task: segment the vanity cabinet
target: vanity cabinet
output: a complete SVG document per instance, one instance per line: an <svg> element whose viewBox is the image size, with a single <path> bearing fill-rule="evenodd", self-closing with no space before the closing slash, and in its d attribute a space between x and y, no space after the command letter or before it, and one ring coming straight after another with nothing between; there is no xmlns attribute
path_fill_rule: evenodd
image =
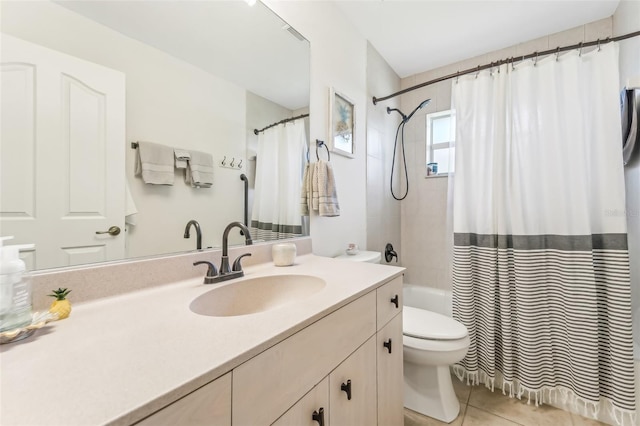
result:
<svg viewBox="0 0 640 426"><path fill-rule="evenodd" d="M139 422L136 426L173 426L177 425L186 426L206 425L225 426L231 426L231 373L228 373L207 384Z"/></svg>
<svg viewBox="0 0 640 426"><path fill-rule="evenodd" d="M362 296L253 357L220 378L188 395L142 421L139 425L218 425L251 426L266 425L289 426L343 426L366 425L394 426L403 424L402 325L402 278L397 278Z"/></svg>

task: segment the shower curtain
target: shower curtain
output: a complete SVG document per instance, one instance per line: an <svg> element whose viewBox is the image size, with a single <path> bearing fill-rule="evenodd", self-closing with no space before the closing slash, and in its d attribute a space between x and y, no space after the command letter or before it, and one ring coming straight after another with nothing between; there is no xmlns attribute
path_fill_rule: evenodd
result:
<svg viewBox="0 0 640 426"><path fill-rule="evenodd" d="M495 380L502 379L502 391L537 404L560 398L578 405L585 414L595 415L604 403L618 423L628 423L635 415L634 374L632 347L630 281L627 242L618 86L618 64L617 45L610 43L591 53L572 52L526 63L510 64L454 82L452 92L456 118L456 160L453 199L453 263L454 317L467 326L472 343L467 355L454 369L458 375L493 388Z"/></svg>
<svg viewBox="0 0 640 426"><path fill-rule="evenodd" d="M290 238L302 235L302 223L300 207L301 178L303 153L306 142L306 134L304 120L295 120L266 129L258 135L258 145L256 159L256 169L255 188L251 220L251 232L253 240L270 240Z"/></svg>

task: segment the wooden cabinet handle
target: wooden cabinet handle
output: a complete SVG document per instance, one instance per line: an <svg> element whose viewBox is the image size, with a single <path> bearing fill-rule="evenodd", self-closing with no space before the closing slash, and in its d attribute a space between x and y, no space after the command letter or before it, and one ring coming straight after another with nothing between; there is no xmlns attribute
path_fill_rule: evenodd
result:
<svg viewBox="0 0 640 426"><path fill-rule="evenodd" d="M341 384L341 391L342 391L346 392L348 401L349 399L350 401L352 397L351 390L351 380L349 379L346 384L344 383Z"/></svg>
<svg viewBox="0 0 640 426"><path fill-rule="evenodd" d="M387 348L389 354L392 353L392 340L390 337L387 342L386 340L383 344L383 346Z"/></svg>
<svg viewBox="0 0 640 426"><path fill-rule="evenodd" d="M314 412L312 416L312 420L318 422L319 426L324 426L324 408L322 407L320 407L318 411L314 411Z"/></svg>

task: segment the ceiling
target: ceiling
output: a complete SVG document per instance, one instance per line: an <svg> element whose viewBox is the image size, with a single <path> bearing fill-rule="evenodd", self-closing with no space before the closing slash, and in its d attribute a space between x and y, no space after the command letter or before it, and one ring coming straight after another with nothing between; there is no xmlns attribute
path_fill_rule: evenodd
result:
<svg viewBox="0 0 640 426"><path fill-rule="evenodd" d="M473 1L453 0L335 0L335 4L385 59L398 75L402 78L558 32L611 16L620 0L601 0L597 1L567 0L540 1L532 0Z"/></svg>

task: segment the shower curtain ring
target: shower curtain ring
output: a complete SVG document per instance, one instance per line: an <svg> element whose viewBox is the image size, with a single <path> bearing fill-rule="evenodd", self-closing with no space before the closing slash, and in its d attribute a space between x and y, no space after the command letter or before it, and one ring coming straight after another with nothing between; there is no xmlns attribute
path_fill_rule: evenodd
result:
<svg viewBox="0 0 640 426"><path fill-rule="evenodd" d="M597 45L598 51L601 51L601 48L600 39L597 39Z"/></svg>
<svg viewBox="0 0 640 426"><path fill-rule="evenodd" d="M243 167L242 166L243 160L240 160L239 164L237 166L239 169Z"/></svg>
<svg viewBox="0 0 640 426"><path fill-rule="evenodd" d="M583 42L580 42L578 47L579 51L579 56L580 58L582 54L582 50Z"/></svg>
<svg viewBox="0 0 640 426"><path fill-rule="evenodd" d="M221 163L224 167L226 164L226 157L225 155Z"/></svg>
<svg viewBox="0 0 640 426"><path fill-rule="evenodd" d="M235 159L235 158L234 156L230 164L230 167L234 167Z"/></svg>
<svg viewBox="0 0 640 426"><path fill-rule="evenodd" d="M534 66L537 66L538 60L538 52L535 52Z"/></svg>
<svg viewBox="0 0 640 426"><path fill-rule="evenodd" d="M560 47L558 46L556 50L556 62L560 60L559 59Z"/></svg>
<svg viewBox="0 0 640 426"><path fill-rule="evenodd" d="M511 57L511 68L513 72L515 70L515 66L514 57Z"/></svg>
<svg viewBox="0 0 640 426"><path fill-rule="evenodd" d="M480 65L478 65L476 74L475 78L477 79L479 75L480 71Z"/></svg>
<svg viewBox="0 0 640 426"><path fill-rule="evenodd" d="M459 80L459 69L456 73L456 84L458 84Z"/></svg>

